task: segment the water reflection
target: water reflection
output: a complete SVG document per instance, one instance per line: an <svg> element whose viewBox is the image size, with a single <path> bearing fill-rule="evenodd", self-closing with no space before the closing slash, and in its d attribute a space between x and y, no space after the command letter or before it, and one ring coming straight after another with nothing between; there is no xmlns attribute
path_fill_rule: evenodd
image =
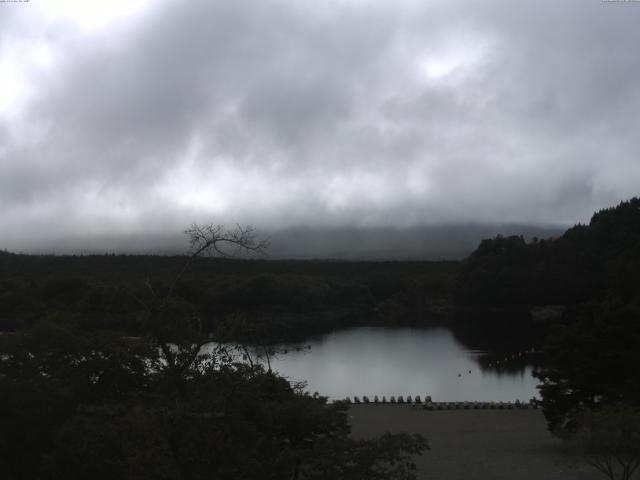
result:
<svg viewBox="0 0 640 480"><path fill-rule="evenodd" d="M527 400L537 395L536 381L532 376L532 367L521 361L496 370L487 366L481 359L485 352L478 350L469 350L456 340L451 331L445 328L420 329L405 328L364 327L330 333L310 342L311 350L291 351L270 360L273 370L292 380L307 380L310 393L315 391L333 398L340 398L367 395L372 399L374 395L383 396L430 395L434 401L512 401L516 399Z"/></svg>

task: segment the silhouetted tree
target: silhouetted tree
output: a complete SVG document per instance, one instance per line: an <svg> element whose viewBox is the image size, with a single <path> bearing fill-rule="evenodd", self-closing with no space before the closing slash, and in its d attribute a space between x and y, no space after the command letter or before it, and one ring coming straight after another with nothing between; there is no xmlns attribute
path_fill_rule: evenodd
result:
<svg viewBox="0 0 640 480"><path fill-rule="evenodd" d="M637 367L640 363L640 306L623 304L606 306L591 305L583 307L575 314L578 318L574 323L556 328L546 347L546 366L535 374L542 382L539 388L542 396L543 410L552 432L570 431L577 427L580 416L584 410L610 405L625 404L640 407L640 373Z"/></svg>
<svg viewBox="0 0 640 480"><path fill-rule="evenodd" d="M629 480L640 465L640 410L631 408L616 406L582 412L579 421L579 427L573 432L564 436L565 442L572 452L580 454L588 464L595 468L611 480Z"/></svg>
<svg viewBox="0 0 640 480"><path fill-rule="evenodd" d="M132 339L115 332L82 330L77 324L60 318L38 324L29 331L0 335L0 470L7 479L189 479L368 479L385 478L402 480L414 478L411 457L428 447L421 436L390 435L370 440L349 439L348 405L341 402L329 403L325 397L310 395L257 364L246 364L224 345L202 347L209 339L190 303L176 294L176 281L163 290L147 281L148 295L138 301L144 305L146 334ZM263 244L254 242L250 231L239 229L230 234L219 227L191 228L188 232L193 250L186 265L211 249L220 254L225 245L257 252Z"/></svg>

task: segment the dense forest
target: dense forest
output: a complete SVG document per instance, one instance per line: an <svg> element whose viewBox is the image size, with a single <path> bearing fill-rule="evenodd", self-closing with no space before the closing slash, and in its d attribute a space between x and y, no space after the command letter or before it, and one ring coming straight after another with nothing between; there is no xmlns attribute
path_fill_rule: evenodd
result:
<svg viewBox="0 0 640 480"><path fill-rule="evenodd" d="M191 256L31 256L0 252L0 468L10 478L255 478L413 478L411 456L428 448L425 438L400 434L367 441L351 440L345 404L310 395L252 361L247 350L241 362L224 347L205 355L199 348L212 339L249 343L282 342L331 329L356 325L449 324L464 342L503 349L533 343L545 354L537 372L544 411L550 430L561 435L585 427L585 413L620 407L633 414L640 405L640 199L635 198L594 214L588 225L577 225L558 238L525 240L521 237L499 237L485 241L462 262L352 262L201 258L208 244Z"/></svg>
<svg viewBox="0 0 640 480"><path fill-rule="evenodd" d="M200 255L219 248L220 242L251 251L260 249L248 230L223 232L221 227L192 227L190 238L192 252L179 263L169 258L169 271L182 264L173 275L143 279L144 291L124 286L122 270L103 271L87 278L56 277L62 267L91 265L123 266L105 259L77 259L44 257L29 265L29 258L4 254L5 265L17 272L12 281L33 288L33 310L23 298L12 314L28 311L33 315L16 330L0 333L0 469L8 479L248 479L252 478L331 479L386 479L409 480L415 478L412 458L429 447L423 436L403 433L359 440L351 438L346 402L328 403L327 398L305 392L303 384L293 384L255 361L246 345L229 342L247 335L255 339L264 332L240 313L206 325L200 318L199 304L189 301L188 279L186 266L196 268ZM113 294L106 312L101 310L96 278ZM271 305L268 299L245 303L262 308ZM250 288L254 275L236 281L245 288ZM232 294L224 306L231 308L241 300ZM284 303L290 308L301 308L298 300ZM122 313L120 323L108 322ZM212 339L226 341L221 344L211 344ZM133 328L139 336L126 335Z"/></svg>
<svg viewBox="0 0 640 480"><path fill-rule="evenodd" d="M569 308L588 302L618 301L624 303L636 303L640 281L640 212L637 198L594 214L589 225L576 225L559 237L526 241L522 236L498 237L482 241L478 248L464 261L411 261L365 262L206 258L198 258L179 281L175 294L195 309L207 328L212 329L216 321L231 315L241 314L246 321L267 329L274 337L293 333L304 335L352 325L378 323L429 323L446 321L452 312L458 321L472 310L475 318L482 309L489 309L491 317L519 318L551 306ZM159 292L167 288L184 264L186 256L98 255L79 256L21 255L0 251L0 330L11 331L27 328L40 318L61 315L74 318L87 328L106 328L140 334L139 319L149 295L149 285Z"/></svg>
<svg viewBox="0 0 640 480"><path fill-rule="evenodd" d="M236 322L243 327L233 330L241 337L245 329L276 342L355 325L449 324L461 339L482 348L508 348L511 343L540 346L555 326L578 322L589 310L637 305L640 280L640 201L635 198L594 214L588 225L576 225L555 238L525 240L521 235L483 240L470 256L462 261L409 261L367 262L268 260L259 256L252 259L216 258L196 258L171 292L202 324L203 330L212 332L219 323ZM136 336L144 332L145 307L153 294L166 292L189 256L91 255L86 256L20 255L0 251L0 331L20 331L45 318L66 318L89 330L109 329Z"/></svg>
<svg viewBox="0 0 640 480"><path fill-rule="evenodd" d="M176 285L175 295L196 310L206 329L211 330L217 321L230 315L242 315L247 322L263 327L264 331L275 338L287 334L303 335L363 323L411 321L428 315L435 316L441 315L448 301L457 262L370 262L294 261L253 259L197 258ZM187 256L137 256L115 255L65 256L44 255L40 256L19 255L0 252L0 330L9 331L27 328L40 318L62 315L66 318L73 317L86 328L120 330L133 334L140 334L140 319L150 295L149 285L157 292L166 290L185 263Z"/></svg>
<svg viewBox="0 0 640 480"><path fill-rule="evenodd" d="M462 263L456 284L455 297L456 303L467 305L573 305L588 301L600 301L614 297L626 302L638 300L640 278L640 199L634 198L615 207L602 210L594 214L588 225L576 225L559 237L547 239L535 239L527 244L522 236L500 237L482 241L479 247Z"/></svg>
<svg viewBox="0 0 640 480"><path fill-rule="evenodd" d="M534 240L528 243L521 237L501 237L483 241L477 250L461 264L456 280L453 297L458 304L474 308L500 307L504 309L524 309L529 312L544 312L543 306L554 305L561 308L548 309L553 315L530 315L525 323L531 331L538 332L545 355L544 367L537 374L541 382L544 411L552 431L560 432L577 428L584 411L608 405L619 407L640 407L640 378L637 367L640 363L640 198L635 198L595 213L588 225L577 225L558 238Z"/></svg>

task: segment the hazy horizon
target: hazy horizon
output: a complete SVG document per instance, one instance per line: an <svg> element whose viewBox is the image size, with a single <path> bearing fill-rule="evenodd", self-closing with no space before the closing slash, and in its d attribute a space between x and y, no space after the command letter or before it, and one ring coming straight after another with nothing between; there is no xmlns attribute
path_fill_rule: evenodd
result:
<svg viewBox="0 0 640 480"><path fill-rule="evenodd" d="M535 237L544 239L562 234L567 229L560 226L506 225L490 224L450 224L424 227L392 228L388 227L354 228L334 228L294 227L275 231L265 230L255 230L255 238L268 239L269 245L263 255L248 255L252 258L306 260L345 260L349 261L366 260L456 260L465 257L477 248L481 240L497 236L522 235L527 241ZM177 232L173 234L141 234L125 236L103 236L48 239L43 245L33 241L23 243L22 248L8 248L0 244L0 249L4 248L13 253L71 255L80 254L87 255L108 253L142 255L182 255L188 252L188 238L183 234Z"/></svg>

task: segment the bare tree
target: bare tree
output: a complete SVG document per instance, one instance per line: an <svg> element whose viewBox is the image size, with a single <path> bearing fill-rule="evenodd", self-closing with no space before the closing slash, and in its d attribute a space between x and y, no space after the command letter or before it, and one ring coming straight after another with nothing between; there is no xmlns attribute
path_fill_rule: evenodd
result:
<svg viewBox="0 0 640 480"><path fill-rule="evenodd" d="M612 407L604 407L599 410L585 412L580 419L580 426L576 431L566 436L565 440L570 449L582 456L587 463L595 468L611 480L629 480L640 465L640 410L628 407L616 406Z"/></svg>
<svg viewBox="0 0 640 480"><path fill-rule="evenodd" d="M223 225L213 224L202 225L195 223L183 232L189 237L190 249L185 262L165 291L158 293L148 278L146 284L151 300L147 302L137 299L146 311L146 328L155 338L166 362L167 368L177 371L176 378L182 378L182 371L191 368L197 361L203 346L212 340L202 334L202 326L199 316L192 306L178 298L175 293L178 283L196 259L203 256L218 256L228 258L235 257L242 253L264 254L269 242L265 239L256 239L254 228L237 226L232 229L226 229Z"/></svg>
<svg viewBox="0 0 640 480"><path fill-rule="evenodd" d="M189 237L190 250L187 260L173 281L168 293L172 295L176 285L197 257L218 255L219 257L231 258L247 252L251 253L264 254L268 246L268 239L256 239L255 230L252 226L243 227L238 225L233 229L226 229L222 224L210 224L202 225L194 223L187 229L183 233Z"/></svg>

